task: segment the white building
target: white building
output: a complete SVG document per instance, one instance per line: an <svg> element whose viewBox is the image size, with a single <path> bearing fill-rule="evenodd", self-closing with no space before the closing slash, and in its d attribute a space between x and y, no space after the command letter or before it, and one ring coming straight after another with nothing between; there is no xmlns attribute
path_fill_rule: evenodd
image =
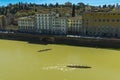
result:
<svg viewBox="0 0 120 80"><path fill-rule="evenodd" d="M36 31L40 33L47 34L66 34L67 32L67 20L68 19L59 17L59 14L46 14L42 13L40 14L36 14L36 29L37 27Z"/></svg>
<svg viewBox="0 0 120 80"><path fill-rule="evenodd" d="M19 31L28 32L34 32L36 28L35 27L35 17L21 17L23 18L19 18L18 21L18 29Z"/></svg>
<svg viewBox="0 0 120 80"><path fill-rule="evenodd" d="M51 26L52 22L51 23L53 16L50 14L37 14L35 15L36 19L36 24L37 32L42 33L49 34L51 30L51 29L52 24Z"/></svg>
<svg viewBox="0 0 120 80"><path fill-rule="evenodd" d="M67 20L68 19L59 17L57 18L53 18L52 21L52 27L51 32L52 34L56 34L60 35L67 34Z"/></svg>

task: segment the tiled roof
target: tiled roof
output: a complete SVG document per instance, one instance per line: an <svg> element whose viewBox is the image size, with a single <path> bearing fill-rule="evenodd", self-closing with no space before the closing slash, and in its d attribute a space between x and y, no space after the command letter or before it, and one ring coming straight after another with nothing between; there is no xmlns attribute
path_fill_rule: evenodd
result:
<svg viewBox="0 0 120 80"><path fill-rule="evenodd" d="M36 18L33 16L29 16L27 17L22 17L17 20L34 20Z"/></svg>
<svg viewBox="0 0 120 80"><path fill-rule="evenodd" d="M69 19L73 20L82 19L82 16L78 16L76 17L71 17L67 19Z"/></svg>

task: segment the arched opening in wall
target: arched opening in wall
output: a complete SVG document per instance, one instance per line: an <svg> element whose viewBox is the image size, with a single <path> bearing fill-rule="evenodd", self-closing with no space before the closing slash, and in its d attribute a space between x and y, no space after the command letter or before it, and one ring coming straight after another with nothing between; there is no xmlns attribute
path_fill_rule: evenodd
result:
<svg viewBox="0 0 120 80"><path fill-rule="evenodd" d="M56 40L55 39L54 37L43 37L41 40L44 42L48 43L52 43Z"/></svg>
<svg viewBox="0 0 120 80"><path fill-rule="evenodd" d="M113 37L112 34L113 33L106 33L105 37Z"/></svg>
<svg viewBox="0 0 120 80"><path fill-rule="evenodd" d="M103 37L108 37L108 33L103 33Z"/></svg>
<svg viewBox="0 0 120 80"><path fill-rule="evenodd" d="M116 32L115 37L118 37L118 34Z"/></svg>
<svg viewBox="0 0 120 80"><path fill-rule="evenodd" d="M88 31L84 32L87 34L85 35L88 35Z"/></svg>
<svg viewBox="0 0 120 80"><path fill-rule="evenodd" d="M109 37L113 37L113 34L111 33L109 33Z"/></svg>

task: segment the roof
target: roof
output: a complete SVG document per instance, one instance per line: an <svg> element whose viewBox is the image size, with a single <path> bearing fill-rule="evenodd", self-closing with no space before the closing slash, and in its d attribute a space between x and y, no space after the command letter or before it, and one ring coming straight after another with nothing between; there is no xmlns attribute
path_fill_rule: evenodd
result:
<svg viewBox="0 0 120 80"><path fill-rule="evenodd" d="M36 18L33 16L29 16L27 17L22 17L17 20L34 20Z"/></svg>
<svg viewBox="0 0 120 80"><path fill-rule="evenodd" d="M76 17L72 17L68 18L69 21L69 19L73 20L82 19L82 16L78 16Z"/></svg>
<svg viewBox="0 0 120 80"><path fill-rule="evenodd" d="M38 12L35 14L51 14L48 12L43 11L42 12Z"/></svg>
<svg viewBox="0 0 120 80"><path fill-rule="evenodd" d="M116 9L116 11L104 12L84 12L84 14L106 14L115 13L116 14L120 13L119 9L118 12Z"/></svg>
<svg viewBox="0 0 120 80"><path fill-rule="evenodd" d="M0 15L0 19L2 17L5 17L5 15Z"/></svg>
<svg viewBox="0 0 120 80"><path fill-rule="evenodd" d="M55 17L52 19L68 19L65 17Z"/></svg>

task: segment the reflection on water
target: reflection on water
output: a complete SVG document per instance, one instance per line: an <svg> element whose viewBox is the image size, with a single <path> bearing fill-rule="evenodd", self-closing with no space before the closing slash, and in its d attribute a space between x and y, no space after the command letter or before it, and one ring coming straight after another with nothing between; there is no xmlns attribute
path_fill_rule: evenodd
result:
<svg viewBox="0 0 120 80"><path fill-rule="evenodd" d="M51 65L43 67L42 69L45 70L56 70L65 72L66 71L71 71L76 69L74 68L67 68L66 65L61 65L59 64L55 66L49 66Z"/></svg>
<svg viewBox="0 0 120 80"><path fill-rule="evenodd" d="M57 64L56 66L48 65L45 66L41 69L46 70L57 70L65 72L66 71L70 71L75 70L79 68L80 69L87 69L92 67L86 66L79 66L75 64L69 64L69 66L64 65L66 64L62 65L64 64L60 65L62 64Z"/></svg>
<svg viewBox="0 0 120 80"><path fill-rule="evenodd" d="M26 42L15 41L5 40L0 40L0 80L120 80L120 75L119 77L120 71L120 63L119 65L120 57L120 51L118 50L114 50L95 48L77 47L73 46L57 45L46 45L34 44L30 44ZM71 68L66 66L85 67L92 67L88 69L80 68ZM41 52L45 53L47 54L38 54Z"/></svg>
<svg viewBox="0 0 120 80"><path fill-rule="evenodd" d="M53 49L43 49L41 50L37 51L39 52L44 52L52 50Z"/></svg>

